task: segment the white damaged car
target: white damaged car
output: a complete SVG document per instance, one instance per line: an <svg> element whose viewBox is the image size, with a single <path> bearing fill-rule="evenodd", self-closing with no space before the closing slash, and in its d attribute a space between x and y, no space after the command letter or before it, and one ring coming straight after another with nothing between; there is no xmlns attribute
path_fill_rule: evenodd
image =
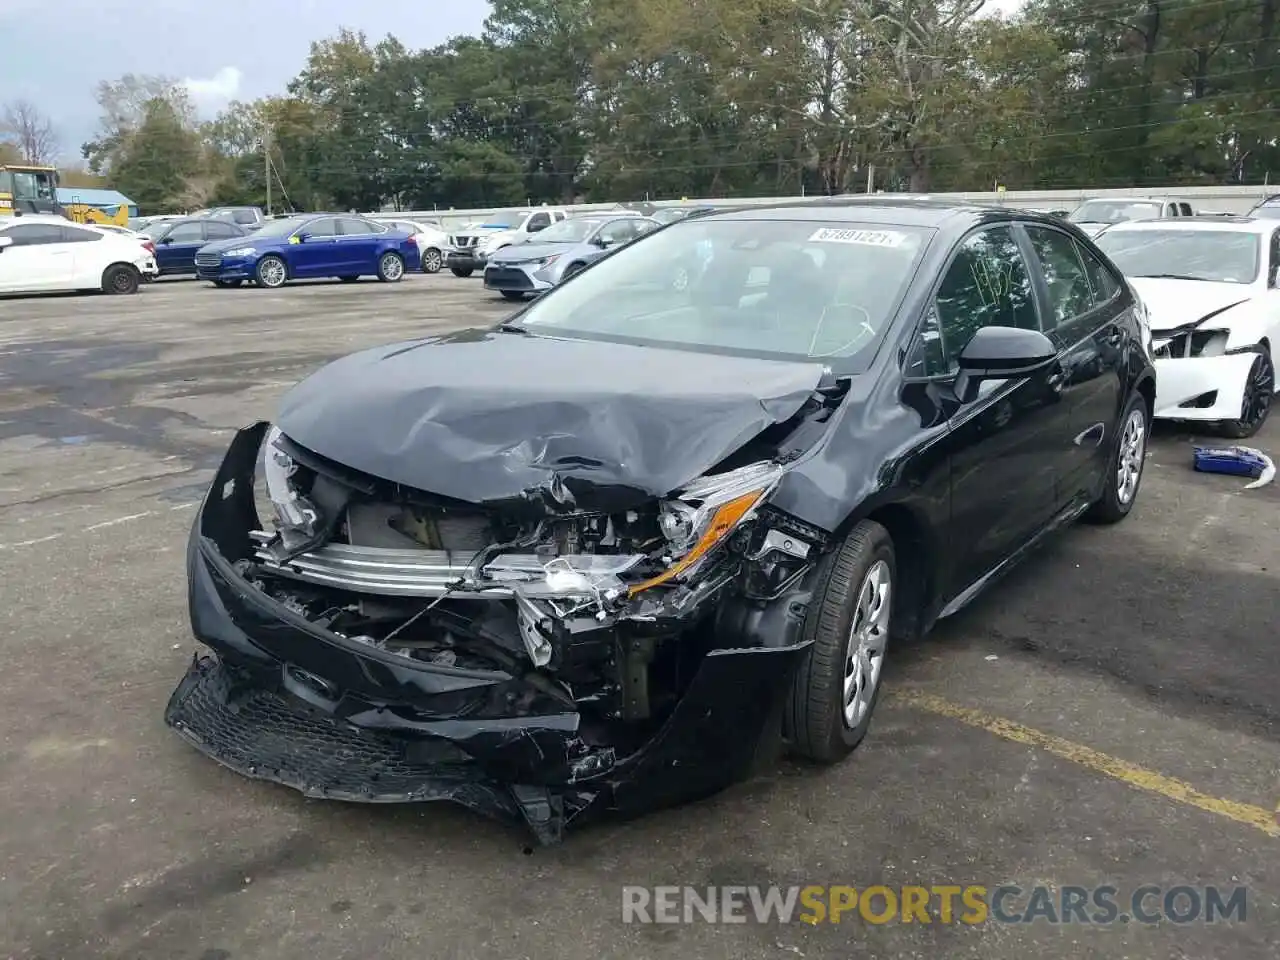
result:
<svg viewBox="0 0 1280 960"><path fill-rule="evenodd" d="M1267 418L1276 388L1273 354L1280 332L1280 225L1273 221L1221 216L1121 223L1107 228L1094 240L1124 274L1143 302L1149 317L1157 376L1156 418L1214 423L1229 437L1243 438L1255 435Z"/></svg>

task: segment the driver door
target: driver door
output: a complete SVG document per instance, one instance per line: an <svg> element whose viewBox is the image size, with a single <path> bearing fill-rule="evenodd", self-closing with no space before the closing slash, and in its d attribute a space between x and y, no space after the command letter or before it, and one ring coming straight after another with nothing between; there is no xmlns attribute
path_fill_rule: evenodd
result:
<svg viewBox="0 0 1280 960"><path fill-rule="evenodd" d="M288 251L291 275L300 278L333 276L340 268L337 241L338 232L336 218L329 217L308 222L295 235L295 242L291 240Z"/></svg>
<svg viewBox="0 0 1280 960"><path fill-rule="evenodd" d="M908 361L910 379L936 381L948 415L946 443L951 462L951 514L947 540L952 546L940 585L949 601L1000 565L1041 530L1055 515L1059 441L1070 413L1062 401L1060 368L1056 363L1030 376L982 382L976 397L963 403L951 390L959 370L957 358L979 327L1004 326L1043 330L1041 311L1021 229L1009 223L978 228L959 243L944 271Z"/></svg>

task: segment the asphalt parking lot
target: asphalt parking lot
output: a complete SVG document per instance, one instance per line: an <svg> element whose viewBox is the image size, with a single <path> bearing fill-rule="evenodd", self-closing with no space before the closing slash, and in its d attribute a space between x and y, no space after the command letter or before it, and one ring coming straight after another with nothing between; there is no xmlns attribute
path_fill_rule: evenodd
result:
<svg viewBox="0 0 1280 960"><path fill-rule="evenodd" d="M1279 484L1245 493L1241 479L1192 473L1188 437L1167 429L1156 436L1137 512L1118 528L1075 528L922 643L892 651L891 690L862 749L846 764L824 771L788 764L704 803L573 834L561 848L526 850L524 836L451 808L375 808L310 802L280 787L246 781L197 754L163 726L163 705L195 650L186 625L183 552L193 509L235 429L270 414L282 391L325 361L360 347L495 320L511 309L470 280L444 276L388 284L305 284L273 292L162 281L131 297L0 298L0 916L0 957L195 960L398 960L402 958L628 958L900 957L1065 958L1276 957L1280 933L1280 648L1275 615L1280 594ZM621 885L1116 885L1124 898L1140 885L1248 887L1246 919L1227 924L869 924L623 924ZM1274 420L1253 444L1280 455L1280 424Z"/></svg>

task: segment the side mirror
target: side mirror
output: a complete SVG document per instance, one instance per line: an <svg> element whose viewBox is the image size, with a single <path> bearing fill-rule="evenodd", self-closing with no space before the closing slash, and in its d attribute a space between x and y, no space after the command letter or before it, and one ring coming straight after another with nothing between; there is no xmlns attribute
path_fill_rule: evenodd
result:
<svg viewBox="0 0 1280 960"><path fill-rule="evenodd" d="M312 233L304 232L297 235L297 238L300 243L304 243L309 241L312 237Z"/></svg>
<svg viewBox="0 0 1280 960"><path fill-rule="evenodd" d="M0 235L0 252L13 245L15 240L10 236Z"/></svg>
<svg viewBox="0 0 1280 960"><path fill-rule="evenodd" d="M1057 348L1043 332L1011 327L989 326L977 330L956 360L960 369L955 389L957 395L964 403L976 398L978 385L984 380L1001 379L1028 375L1052 362L1057 355Z"/></svg>
<svg viewBox="0 0 1280 960"><path fill-rule="evenodd" d="M166 236L158 242L162 245L168 245L173 243L173 240L171 236Z"/></svg>

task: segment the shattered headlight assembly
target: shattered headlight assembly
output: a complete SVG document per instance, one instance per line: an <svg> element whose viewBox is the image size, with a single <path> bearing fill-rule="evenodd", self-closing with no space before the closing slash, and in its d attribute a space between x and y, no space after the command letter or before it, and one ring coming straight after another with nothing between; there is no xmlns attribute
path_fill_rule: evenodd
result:
<svg viewBox="0 0 1280 960"><path fill-rule="evenodd" d="M695 572L702 561L752 517L781 479L783 468L774 462L761 462L721 474L702 478L688 485L673 498L661 503L658 525L670 548L669 567L661 574L631 586L628 592L633 596L650 588L682 579Z"/></svg>
<svg viewBox="0 0 1280 960"><path fill-rule="evenodd" d="M299 465L284 451L279 443L283 436L282 431L273 426L269 431L263 443L259 465L266 494L275 515L276 527L286 547L290 548L296 543L306 542L315 536L319 525L319 512L296 488L294 480Z"/></svg>

